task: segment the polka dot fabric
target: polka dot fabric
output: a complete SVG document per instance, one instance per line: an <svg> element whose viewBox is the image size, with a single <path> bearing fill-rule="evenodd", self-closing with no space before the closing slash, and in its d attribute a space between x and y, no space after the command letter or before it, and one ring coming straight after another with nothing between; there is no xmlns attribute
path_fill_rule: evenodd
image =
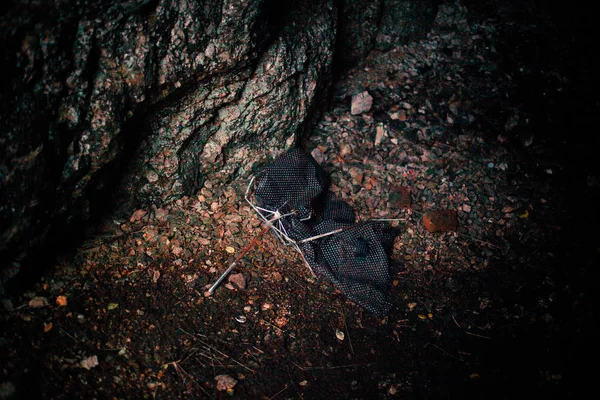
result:
<svg viewBox="0 0 600 400"><path fill-rule="evenodd" d="M350 205L336 198L334 194L328 191L328 180L324 171L311 156L300 149L292 149L266 167L259 179L255 194L260 207L285 213L295 210L296 214L284 218L283 223L290 238L298 242L304 239L342 228L341 232L299 245L304 257L314 271L330 280L336 287L350 299L376 315L381 316L386 315L391 307L388 296L390 282L389 267L389 253L397 232L386 223L378 222L355 223L354 211Z"/></svg>

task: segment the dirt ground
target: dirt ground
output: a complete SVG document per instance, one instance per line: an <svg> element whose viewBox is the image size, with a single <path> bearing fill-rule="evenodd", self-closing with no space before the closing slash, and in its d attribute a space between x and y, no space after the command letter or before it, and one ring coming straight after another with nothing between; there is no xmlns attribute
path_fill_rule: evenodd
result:
<svg viewBox="0 0 600 400"><path fill-rule="evenodd" d="M476 14L457 4L443 4L433 31L423 40L383 52L374 52L364 64L347 73L333 89L331 106L304 145L331 176L333 191L354 207L359 220L386 218L401 229L392 252L391 312L379 319L351 302L326 280L313 277L297 253L267 233L211 297L204 292L263 227L244 198L247 180L216 188L208 182L198 194L169 203L116 211L88 233L81 246L53 261L50 270L27 290L2 300L0 350L0 398L92 399L135 398L361 399L426 398L578 398L590 383L594 372L587 366L598 346L591 341L593 268L599 248L585 229L595 222L599 182L593 160L593 148L584 142L580 121L596 112L578 97L577 69L563 69L561 48L545 43L550 23L532 9L521 20L505 18L510 10ZM458 220L457 228L431 233L424 226L422 214L434 210L455 210ZM373 100L368 112L350 114L354 95L366 91Z"/></svg>

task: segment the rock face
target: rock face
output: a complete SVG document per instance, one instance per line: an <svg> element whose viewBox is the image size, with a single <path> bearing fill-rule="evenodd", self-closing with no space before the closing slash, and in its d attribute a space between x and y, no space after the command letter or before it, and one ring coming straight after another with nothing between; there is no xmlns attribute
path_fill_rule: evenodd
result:
<svg viewBox="0 0 600 400"><path fill-rule="evenodd" d="M374 47L381 50L389 49L395 45L418 39L429 31L437 13L440 0L341 0L337 2L339 9L339 16L337 40L338 55L343 68L356 63L367 56L368 52Z"/></svg>
<svg viewBox="0 0 600 400"><path fill-rule="evenodd" d="M376 47L383 49L388 48L399 42L406 42L410 40L414 40L418 38L429 30L435 18L440 0L431 1L429 0L385 0L382 8L380 25L376 39Z"/></svg>
<svg viewBox="0 0 600 400"><path fill-rule="evenodd" d="M13 275L22 260L41 244L58 242L64 232L95 215L106 202L106 196L118 187L141 201L161 201L198 191L206 179L222 183L249 174L253 168L296 144L308 132L322 105L331 80L335 49L355 60L365 55L377 34L384 32L376 22L395 23L405 14L381 14L388 1L278 0L129 0L62 2L17 0L0 10L0 33L4 71L0 87L0 256L3 281ZM345 31L353 34L340 41L336 38L341 20ZM437 3L412 0L399 3Z"/></svg>

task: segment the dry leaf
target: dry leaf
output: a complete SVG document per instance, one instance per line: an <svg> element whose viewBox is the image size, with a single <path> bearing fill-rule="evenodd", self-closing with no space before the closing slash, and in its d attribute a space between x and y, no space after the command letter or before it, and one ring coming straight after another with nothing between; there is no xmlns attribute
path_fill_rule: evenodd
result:
<svg viewBox="0 0 600 400"><path fill-rule="evenodd" d="M233 247L229 246L227 246L226 249L225 249L227 253L231 254L235 253L235 249Z"/></svg>
<svg viewBox="0 0 600 400"><path fill-rule="evenodd" d="M29 302L29 307L34 308L38 308L43 307L48 305L48 302L46 298L44 297L33 297Z"/></svg>
<svg viewBox="0 0 600 400"><path fill-rule="evenodd" d="M526 210L521 214L520 213L519 218L524 219L528 218L529 216L529 212L530 211Z"/></svg>
<svg viewBox="0 0 600 400"><path fill-rule="evenodd" d="M50 323L45 323L44 326L44 331L45 333L49 332L52 328L53 326L52 322L48 322Z"/></svg>
<svg viewBox="0 0 600 400"><path fill-rule="evenodd" d="M59 295L56 299L56 304L59 306L63 307L67 305L67 300L66 296L62 295Z"/></svg>
<svg viewBox="0 0 600 400"><path fill-rule="evenodd" d="M503 207L502 212L505 213L510 213L514 211L518 208L517 206L507 205Z"/></svg>

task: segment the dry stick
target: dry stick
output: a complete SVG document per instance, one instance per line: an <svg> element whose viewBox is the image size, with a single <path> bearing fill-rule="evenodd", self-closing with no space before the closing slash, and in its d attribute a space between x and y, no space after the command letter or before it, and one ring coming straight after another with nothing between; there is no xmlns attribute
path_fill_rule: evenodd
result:
<svg viewBox="0 0 600 400"><path fill-rule="evenodd" d="M300 366L294 362L292 361L290 361L291 363L301 370L305 371L306 370L305 368Z"/></svg>
<svg viewBox="0 0 600 400"><path fill-rule="evenodd" d="M210 354L204 356L208 358L214 363L213 366L212 364L213 368L215 363L216 364L220 364L221 367L224 367L224 362L217 358L212 349L209 348L205 346L202 348Z"/></svg>
<svg viewBox="0 0 600 400"><path fill-rule="evenodd" d="M258 235L254 237L254 238L243 250L229 267L211 287L209 288L208 293L212 295L212 294L218 286L225 278L231 271L235 266L241 259L243 257L249 252L256 243L261 236L270 228L270 224L266 224Z"/></svg>
<svg viewBox="0 0 600 400"><path fill-rule="evenodd" d="M350 368L373 365L376 363L372 362L371 363L353 364L344 365L328 367L319 366L313 367L307 367L301 368L304 370L328 370L333 369Z"/></svg>
<svg viewBox="0 0 600 400"><path fill-rule="evenodd" d="M472 240L480 242L489 246L493 248L499 249L503 249L501 247L480 239L478 239L469 235L463 233L457 232L458 234L466 237Z"/></svg>
<svg viewBox="0 0 600 400"><path fill-rule="evenodd" d="M348 334L349 346L352 354L355 354L352 344L352 343L347 325L346 318L346 313L344 309L343 313L344 323L347 336Z"/></svg>
<svg viewBox="0 0 600 400"><path fill-rule="evenodd" d="M180 366L179 366L177 361L170 363L174 366L175 370L179 373L181 377L186 376L203 392L206 396L212 400L214 400L214 399L195 379ZM185 380L186 379L182 378L184 384L185 384Z"/></svg>
<svg viewBox="0 0 600 400"><path fill-rule="evenodd" d="M231 359L233 362L254 373L256 373L256 371L239 362L233 358L215 348L199 339L200 343L209 348L228 359Z"/></svg>
<svg viewBox="0 0 600 400"><path fill-rule="evenodd" d="M452 318L456 325L461 329L462 329L461 325L457 322L453 314Z"/></svg>
<svg viewBox="0 0 600 400"><path fill-rule="evenodd" d="M491 338L486 336L477 334L467 331L465 331L466 334L477 337L485 339L491 340Z"/></svg>
<svg viewBox="0 0 600 400"><path fill-rule="evenodd" d="M77 339L61 328L59 328L59 330L72 339L77 342L80 342Z"/></svg>
<svg viewBox="0 0 600 400"><path fill-rule="evenodd" d="M432 343L431 344L431 345L439 350L445 354L458 360L462 362L464 362L464 360L463 359L452 354L438 346Z"/></svg>
<svg viewBox="0 0 600 400"><path fill-rule="evenodd" d="M290 385L291 384L287 384L286 386L274 395L267 400L271 400L273 399L288 388Z"/></svg>
<svg viewBox="0 0 600 400"><path fill-rule="evenodd" d="M214 347L186 331L180 328L178 328L179 330L197 340L201 343L200 344L228 359L230 359L235 363L241 366L254 373L256 373L256 371L239 362L233 358L224 353L220 351ZM197 335L201 336L206 337L206 336L198 333ZM219 361L215 359L217 358L212 358L216 361Z"/></svg>

